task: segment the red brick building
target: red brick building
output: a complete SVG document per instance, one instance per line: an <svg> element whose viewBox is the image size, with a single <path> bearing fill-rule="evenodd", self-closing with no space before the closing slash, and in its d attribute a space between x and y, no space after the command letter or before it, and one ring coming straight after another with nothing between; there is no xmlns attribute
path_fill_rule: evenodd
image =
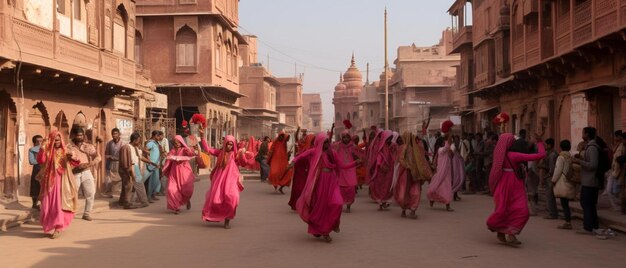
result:
<svg viewBox="0 0 626 268"><path fill-rule="evenodd" d="M454 42L453 51L461 54L461 63L457 70L457 80L458 90L467 97L465 110L462 114L466 131L480 131L486 128L493 128L489 123L491 118L500 111L508 112L512 119L506 130L515 132L522 128L533 131L542 125L546 127L547 135L558 139L570 139L576 144L581 138L581 129L589 125L597 128L601 137L609 141L614 130L623 129L626 125L626 105L625 101L626 69L626 0L562 0L552 1L510 0L506 1L486 0L478 1L456 0L448 11L453 17Z"/></svg>

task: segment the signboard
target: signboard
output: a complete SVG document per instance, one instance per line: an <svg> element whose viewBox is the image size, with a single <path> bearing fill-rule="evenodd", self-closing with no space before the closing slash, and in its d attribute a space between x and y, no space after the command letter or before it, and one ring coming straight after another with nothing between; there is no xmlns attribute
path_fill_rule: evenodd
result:
<svg viewBox="0 0 626 268"><path fill-rule="evenodd" d="M121 140L125 142L125 143L129 143L130 141L130 137L133 132L133 121L129 119L116 119L116 126L120 131L121 136Z"/></svg>
<svg viewBox="0 0 626 268"><path fill-rule="evenodd" d="M450 116L450 120L452 121L455 126L460 126L462 124L461 117L462 116Z"/></svg>

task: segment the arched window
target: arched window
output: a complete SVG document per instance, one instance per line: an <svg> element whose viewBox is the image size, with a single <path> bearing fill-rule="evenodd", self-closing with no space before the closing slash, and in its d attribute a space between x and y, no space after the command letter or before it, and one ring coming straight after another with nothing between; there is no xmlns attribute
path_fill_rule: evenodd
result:
<svg viewBox="0 0 626 268"><path fill-rule="evenodd" d="M226 44L226 72L228 75L232 74L232 46L230 40L228 40Z"/></svg>
<svg viewBox="0 0 626 268"><path fill-rule="evenodd" d="M139 31L137 31L135 32L135 36L134 55L136 64L141 66L142 64L143 66L143 59L141 51L142 41L142 37Z"/></svg>
<svg viewBox="0 0 626 268"><path fill-rule="evenodd" d="M176 72L196 72L197 52L197 37L195 32L189 27L185 25L180 29L178 31L176 35Z"/></svg>
<svg viewBox="0 0 626 268"><path fill-rule="evenodd" d="M234 77L236 77L238 73L239 64L238 59L238 51L236 46L233 47L232 58L232 73Z"/></svg>
<svg viewBox="0 0 626 268"><path fill-rule="evenodd" d="M127 56L126 49L126 33L128 16L126 11L123 5L120 5L116 10L113 22L113 51L124 56Z"/></svg>
<svg viewBox="0 0 626 268"><path fill-rule="evenodd" d="M214 56L215 60L215 67L217 70L221 70L222 68L221 54L222 40L221 34L218 34L217 40L216 40Z"/></svg>

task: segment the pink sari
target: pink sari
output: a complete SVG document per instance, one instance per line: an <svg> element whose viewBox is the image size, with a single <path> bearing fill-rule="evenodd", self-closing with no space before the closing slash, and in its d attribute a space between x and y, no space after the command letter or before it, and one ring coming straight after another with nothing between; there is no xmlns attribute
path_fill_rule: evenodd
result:
<svg viewBox="0 0 626 268"><path fill-rule="evenodd" d="M340 161L338 161L339 157L335 152L330 149L323 151L323 145L328 136L324 133L320 133L316 135L314 148L307 151L293 159L294 163L310 159L310 167L306 185L301 196L296 205L297 210L302 220L308 224L308 233L315 235L327 235L332 231L339 227L343 204L343 198L342 198L337 178L339 169L351 168L355 166L355 162L345 165Z"/></svg>
<svg viewBox="0 0 626 268"><path fill-rule="evenodd" d="M393 145L387 145L386 140L392 136L394 132L386 130L378 137L376 143L373 148L371 158L375 159L374 164L369 169L370 176L371 180L369 184L370 188L370 195L372 199L380 204L387 201L392 198L393 194L391 190L393 182L394 168L394 156L392 155L394 150Z"/></svg>
<svg viewBox="0 0 626 268"><path fill-rule="evenodd" d="M444 147L440 148L437 153L437 166L436 171L428 187L427 197L431 201L442 203L447 205L451 202L453 197L452 180L452 157L450 157L450 145L447 141Z"/></svg>
<svg viewBox="0 0 626 268"><path fill-rule="evenodd" d="M42 166L42 176L37 176L41 183L40 196L41 204L40 221L45 233L50 233L56 231L64 231L71 223L77 208L77 201L78 195L74 178L70 168L78 165L79 161L68 161L66 158L66 148L60 133L56 130L49 133L47 148L41 148L37 156L37 160ZM61 137L61 148L57 149L54 148L54 142L57 136Z"/></svg>
<svg viewBox="0 0 626 268"><path fill-rule="evenodd" d="M529 218L529 212L524 179L518 179L514 171L519 167L520 163L531 161L537 161L545 157L545 149L543 143L537 143L538 153L534 154L526 154L515 152L508 152L516 138L511 134L507 133L501 135L494 151L494 159L489 179L489 183L490 189L493 194L495 205L494 211L487 220L487 226L490 231L512 235L518 235L524 228Z"/></svg>
<svg viewBox="0 0 626 268"><path fill-rule="evenodd" d="M294 173L291 190L290 197L288 204L292 209L292 210L296 210L296 204L306 184L309 168L309 161L297 161L294 166ZM298 155L302 154L310 149L312 143L316 135L310 134L305 137L305 141L299 146L300 153Z"/></svg>
<svg viewBox="0 0 626 268"><path fill-rule="evenodd" d="M216 222L233 219L236 213L236 209L239 203L239 196L241 191L243 191L243 186L240 182L240 173L237 165L239 161L236 158L237 149L236 145L236 141L234 137L229 135L225 137L222 150L214 149L209 147L203 138L201 144L204 150L217 157L217 161L216 165L211 173L211 186L209 190L206 194L206 199L202 213L202 219L206 221ZM226 152L226 146L230 141L233 145L233 150L230 152Z"/></svg>
<svg viewBox="0 0 626 268"><path fill-rule="evenodd" d="M356 192L356 187L358 183L357 178L356 167L351 168L343 169L339 169L339 185L341 189L342 196L344 200L344 204L350 204L354 203ZM351 139L349 143L345 144L341 141L334 143L334 149L339 157L337 160L341 161L345 164L355 161L354 157L363 157L361 152ZM350 136L349 132L345 131L342 133L342 137L346 135Z"/></svg>
<svg viewBox="0 0 626 268"><path fill-rule="evenodd" d="M195 158L195 153L189 149L182 136L178 135L174 138L179 141L183 147L176 149L172 149L168 154L165 165L163 168L163 175L168 176L167 209L175 211L179 211L180 207L189 203L194 191L195 175L188 160Z"/></svg>

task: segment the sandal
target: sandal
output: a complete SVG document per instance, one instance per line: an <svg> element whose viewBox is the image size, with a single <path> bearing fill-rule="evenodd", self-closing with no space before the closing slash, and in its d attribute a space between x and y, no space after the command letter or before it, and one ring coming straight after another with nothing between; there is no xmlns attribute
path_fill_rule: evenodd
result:
<svg viewBox="0 0 626 268"><path fill-rule="evenodd" d="M513 235L506 235L505 238L506 244L510 246L517 247L519 247L522 243Z"/></svg>
<svg viewBox="0 0 626 268"><path fill-rule="evenodd" d="M324 235L323 237L324 239L327 243L331 243L332 242L332 238L328 235Z"/></svg>
<svg viewBox="0 0 626 268"><path fill-rule="evenodd" d="M55 239L59 237L60 236L60 232L55 230L50 236L50 239Z"/></svg>

